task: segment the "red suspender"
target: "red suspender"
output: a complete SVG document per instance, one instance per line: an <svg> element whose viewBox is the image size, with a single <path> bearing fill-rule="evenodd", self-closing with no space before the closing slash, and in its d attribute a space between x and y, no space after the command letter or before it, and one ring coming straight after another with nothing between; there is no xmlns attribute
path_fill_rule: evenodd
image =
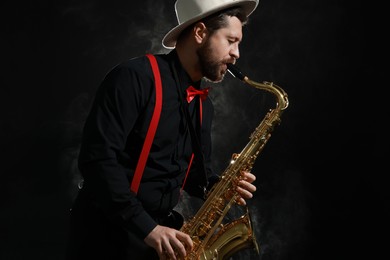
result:
<svg viewBox="0 0 390 260"><path fill-rule="evenodd" d="M155 81L156 97L156 101L153 114L148 130L144 143L139 159L130 188L132 192L137 193L139 186L144 170L148 156L154 137L158 124L161 112L162 106L162 86L160 74L157 62L155 57L150 54L146 54L146 55L150 62L152 68Z"/></svg>

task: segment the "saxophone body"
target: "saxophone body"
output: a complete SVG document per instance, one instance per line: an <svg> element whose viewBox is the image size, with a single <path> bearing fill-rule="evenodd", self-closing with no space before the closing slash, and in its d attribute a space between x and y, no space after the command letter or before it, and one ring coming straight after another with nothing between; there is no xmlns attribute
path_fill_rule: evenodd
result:
<svg viewBox="0 0 390 260"><path fill-rule="evenodd" d="M249 211L247 207L245 214L229 223L224 223L225 216L233 205L238 200L239 196L236 191L236 187L241 178L241 171L251 171L251 170L256 159L268 141L275 127L280 124L280 118L283 112L288 106L288 97L284 90L271 82L267 82L259 83L251 80L245 76L233 65L229 64L228 69L235 76L251 86L261 90L267 91L275 95L276 99L276 107L270 110L254 131L250 136L250 141L239 154L234 154L230 163L225 170L220 176L220 180L212 188L209 192L205 201L193 217L186 221L180 230L185 233L191 236L194 245L192 250L188 252L185 259L189 260L202 259L206 260L213 259L227 259L238 251L248 248L254 248L258 254L260 249L255 237Z"/></svg>

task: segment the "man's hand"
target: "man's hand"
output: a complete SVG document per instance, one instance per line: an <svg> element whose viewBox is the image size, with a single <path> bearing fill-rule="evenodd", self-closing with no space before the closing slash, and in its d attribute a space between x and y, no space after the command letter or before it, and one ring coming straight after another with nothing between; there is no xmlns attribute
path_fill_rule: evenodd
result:
<svg viewBox="0 0 390 260"><path fill-rule="evenodd" d="M252 193L256 191L256 187L252 183L256 180L256 176L249 172L243 170L241 179L238 183L237 190L240 196L236 202L240 205L246 205L246 203L245 199L249 199L253 197Z"/></svg>
<svg viewBox="0 0 390 260"><path fill-rule="evenodd" d="M159 258L164 260L167 259L184 259L187 253L187 249L189 252L193 246L192 240L189 235L175 229L159 225L158 224L144 240L146 244L152 247L158 252Z"/></svg>

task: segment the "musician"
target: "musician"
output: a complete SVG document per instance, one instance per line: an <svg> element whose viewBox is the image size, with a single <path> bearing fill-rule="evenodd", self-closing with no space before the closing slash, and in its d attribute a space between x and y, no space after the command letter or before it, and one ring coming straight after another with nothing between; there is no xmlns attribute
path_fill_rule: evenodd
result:
<svg viewBox="0 0 390 260"><path fill-rule="evenodd" d="M98 88L94 102L84 127L79 160L79 168L84 180L83 186L80 190L71 211L71 226L67 259L112 259L116 260L141 259L172 259L183 258L193 246L190 236L180 231L183 220L180 214L174 210L184 189L192 196L202 197L219 178L211 169L211 134L213 114L213 105L206 92L211 91L204 83L221 82L227 70L227 63L235 63L240 56L239 45L242 39L242 28L247 22L248 16L257 8L258 0L177 0L175 4L178 25L168 31L162 41L164 47L171 50L168 54L155 54L157 69L152 67L152 61L145 55L136 57L119 64L108 73ZM243 172L243 179L236 188L241 197L236 202L243 205L253 196L255 176L248 172ZM158 97L157 77L154 73L159 69L163 97ZM159 118L153 129L153 116ZM135 176L137 167L141 167L140 175ZM187 91L195 95L187 100ZM145 147L145 142L150 142L149 150ZM161 111L155 108L162 102ZM143 149L148 150L144 158Z"/></svg>

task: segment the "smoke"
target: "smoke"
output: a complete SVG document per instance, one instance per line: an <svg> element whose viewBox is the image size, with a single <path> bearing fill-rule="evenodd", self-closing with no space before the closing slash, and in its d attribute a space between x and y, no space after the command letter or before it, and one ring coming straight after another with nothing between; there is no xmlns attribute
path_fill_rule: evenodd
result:
<svg viewBox="0 0 390 260"><path fill-rule="evenodd" d="M63 9L63 15L74 22L91 36L90 45L85 45L82 53L87 57L91 57L103 64L112 63L148 52L161 53L168 52L160 45L164 35L177 24L172 2L166 5L166 1L142 1L136 10L129 2L118 8L103 6L91 1L81 3ZM293 251L295 246L305 239L307 213L300 172L287 172L281 169L275 169L270 166L276 160L268 156L269 162L263 167L257 164L252 171L259 179L255 182L259 190L254 199L249 201L254 230L260 247L260 255L256 255L252 250L244 250L231 259L251 259L272 260L285 259L287 252ZM275 106L274 97L267 93L250 87L227 73L223 82L215 84L209 83L211 87L210 96L215 106L215 114L212 131L213 151L213 167L216 173L222 173L228 164L233 153L239 153L249 141L249 137L269 109ZM77 159L82 126L93 92L89 94L79 94L70 102L65 119L61 124L66 125L63 137L65 141L62 147L59 162L61 173L65 178L68 200L72 201L77 191L81 178L77 168ZM242 50L243 55L236 65L252 79L260 81L268 78L274 70L260 64L260 75L255 60L265 53L259 52L257 48L247 47L244 41ZM177 208L187 218L194 214L200 203L184 196ZM265 56L271 60L276 53L280 53L280 45L276 44L273 50ZM245 38L245 42L259 43L248 26L249 37ZM235 215L240 214L240 209L232 208L230 214ZM94 68L99 71L104 71L103 68ZM271 179L270 174L277 175Z"/></svg>
<svg viewBox="0 0 390 260"><path fill-rule="evenodd" d="M252 171L257 177L255 184L258 190L254 198L248 201L254 230L260 249L260 256L252 250L245 250L235 255L233 259L252 259L271 260L286 259L288 253L303 251L302 245L307 242L308 230L307 224L308 220L308 213L305 189L301 172L286 170L281 167L288 167L277 162L280 158L280 152L274 150L281 147L272 147L272 136L269 145L268 143L257 160ZM217 173L222 173L227 166L232 154L240 152L249 141L249 137L268 111L275 106L275 100L273 96L266 92L250 88L234 78L227 76L224 81L213 86L210 95L215 106L215 117L212 130L213 148L213 167ZM240 213L234 207L232 214Z"/></svg>
<svg viewBox="0 0 390 260"><path fill-rule="evenodd" d="M66 200L69 206L70 207L77 194L77 192L82 182L82 177L78 169L77 163L81 141L82 131L83 126L91 105L92 103L92 97L86 93L81 93L72 100L64 113L64 119L57 123L61 126L62 131L61 136L62 142L59 151L58 170L63 180L63 184L67 192L66 195Z"/></svg>
<svg viewBox="0 0 390 260"><path fill-rule="evenodd" d="M177 23L172 3L167 5L166 1L147 1L146 8L145 16L149 16L149 20L151 24L144 24L138 28L136 35L140 38L148 38L150 41L150 53L166 53L170 51L166 49L162 46L162 40L165 34L172 28L177 25ZM173 2L172 0L168 2Z"/></svg>
<svg viewBox="0 0 390 260"><path fill-rule="evenodd" d="M381 56L383 50L365 21L380 19L374 6L356 3L352 6L345 1L261 1L245 29L243 41L240 45L241 57L236 64L254 81L271 81L288 91L291 103L282 120L282 127L277 129L252 170L257 177L255 198L249 201L256 233L260 246L261 260L304 259L319 259L332 258L334 250L344 251L335 258L345 258L366 253L372 257L385 243L375 239L386 224L389 209L382 164L389 145L386 137L388 130L382 125L385 102L381 102L367 91L356 91L357 86L373 86L381 74L371 58ZM1 259L17 258L24 259L32 255L61 259L65 226L64 199L67 208L75 193L80 179L76 163L84 118L99 82L107 71L120 61L149 52L165 52L161 45L162 36L177 23L173 6L175 0L113 1L66 1L10 2L5 5L5 34L4 85L2 96L2 121L0 125L4 155L2 192L6 192L3 218ZM255 127L268 109L274 106L273 99L228 76L223 82L212 87L210 95L215 105L215 118L213 129L214 168L218 173L225 169L233 152L241 151ZM375 122L363 128L366 117ZM372 141L358 141L365 135ZM243 259L259 259L252 255ZM310 212L307 201L310 195ZM356 245L363 245L356 251Z"/></svg>
<svg viewBox="0 0 390 260"><path fill-rule="evenodd" d="M288 255L294 255L304 250L303 245L307 244L310 239L309 224L309 211L307 194L304 185L302 173L298 171L284 170L279 166L273 166L269 171L273 174L273 178L259 178L261 181L261 186L255 196L251 204L251 211L255 213L253 219L256 235L261 248L260 252L261 260L267 260L288 259Z"/></svg>
<svg viewBox="0 0 390 260"><path fill-rule="evenodd" d="M269 100L273 101L274 97L271 97L259 91L252 88L235 78L227 74L223 82L212 85L210 92L210 97L214 105L215 110L212 131L213 153L213 166L216 172L218 173L224 170L230 160L233 153L239 153L244 147L249 140L249 136L265 115L267 105L269 105Z"/></svg>
<svg viewBox="0 0 390 260"><path fill-rule="evenodd" d="M176 21L173 4L166 4L167 1L154 1L148 0L139 3L135 6L131 1L123 1L117 7L108 2L85 1L79 2L67 2L57 6L57 10L61 15L64 23L71 26L73 34L77 34L78 38L82 37L86 39L83 44L76 44L82 56L90 66L84 73L93 75L86 86L81 86L83 91L88 91L85 87L89 87L89 92L77 93L65 109L64 118L56 123L63 125L61 153L59 157L59 168L61 176L64 176L64 184L68 189L67 194L69 202L74 200L81 178L77 165L77 159L81 140L82 128L91 101L102 77L110 68L122 60L149 52L164 52L161 41L165 33L175 25ZM87 78L80 78L81 82L85 82Z"/></svg>
<svg viewBox="0 0 390 260"><path fill-rule="evenodd" d="M131 57L142 55L147 52L158 53L166 53L168 50L162 47L161 41L163 37L170 29L174 27L177 23L172 1L157 1L147 0L140 2L120 1L113 4L107 1L99 2L88 0L89 1L65 3L57 7L62 15L63 21L78 29L78 32L82 32L80 36L86 39L82 42L77 44L82 47L81 51L84 56L106 61L111 62L111 66L119 62Z"/></svg>

